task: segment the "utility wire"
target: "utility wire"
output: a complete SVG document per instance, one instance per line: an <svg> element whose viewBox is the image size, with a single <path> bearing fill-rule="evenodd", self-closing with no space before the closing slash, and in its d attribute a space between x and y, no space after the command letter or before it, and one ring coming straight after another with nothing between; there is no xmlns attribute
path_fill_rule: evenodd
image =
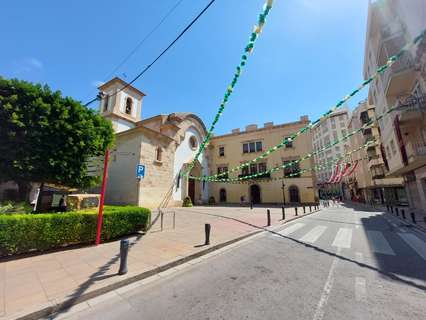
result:
<svg viewBox="0 0 426 320"><path fill-rule="evenodd" d="M154 33L164 22L173 12L183 1L184 0L179 0L163 17L155 27L139 42L136 46L119 64L105 77L103 79L104 83L106 81L130 59L138 50ZM95 99L86 104L88 105L99 98L98 97ZM89 97L92 96L90 92Z"/></svg>
<svg viewBox="0 0 426 320"><path fill-rule="evenodd" d="M154 28L144 37L128 55L115 67L113 71L112 71L107 75L105 79L109 79L109 77L113 74L131 58L136 52L152 35L164 22L174 11L184 0L179 0L164 16Z"/></svg>
<svg viewBox="0 0 426 320"><path fill-rule="evenodd" d="M216 0L211 0L197 16L185 27L182 31L164 50L148 65L134 78L120 89L116 92L110 95L110 96L114 96L118 94L120 92L124 90L131 85L136 81L146 72L175 44L192 26L210 7ZM86 103L85 106L87 106L94 102L94 101L98 100L98 96Z"/></svg>

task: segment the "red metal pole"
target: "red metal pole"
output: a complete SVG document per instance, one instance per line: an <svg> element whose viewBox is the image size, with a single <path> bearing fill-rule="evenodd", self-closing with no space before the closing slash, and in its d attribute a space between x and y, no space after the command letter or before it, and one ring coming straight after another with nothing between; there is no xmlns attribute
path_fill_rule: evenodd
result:
<svg viewBox="0 0 426 320"><path fill-rule="evenodd" d="M99 245L101 241L101 234L103 218L103 210L105 195L108 166L109 154L109 150L106 150L105 154L104 165L103 174L102 185L101 196L100 200L98 216L97 227L96 241L96 245Z"/></svg>

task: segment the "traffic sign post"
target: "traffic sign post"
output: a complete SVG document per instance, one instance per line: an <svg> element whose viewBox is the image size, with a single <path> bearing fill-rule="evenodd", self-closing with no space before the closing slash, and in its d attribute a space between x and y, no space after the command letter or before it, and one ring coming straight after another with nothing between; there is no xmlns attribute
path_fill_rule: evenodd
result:
<svg viewBox="0 0 426 320"><path fill-rule="evenodd" d="M99 245L101 241L101 234L103 219L103 209L105 196L106 186L107 174L108 166L109 154L109 150L106 150L105 155L103 173L102 185L101 196L100 200L98 216L97 227L96 241L96 245Z"/></svg>

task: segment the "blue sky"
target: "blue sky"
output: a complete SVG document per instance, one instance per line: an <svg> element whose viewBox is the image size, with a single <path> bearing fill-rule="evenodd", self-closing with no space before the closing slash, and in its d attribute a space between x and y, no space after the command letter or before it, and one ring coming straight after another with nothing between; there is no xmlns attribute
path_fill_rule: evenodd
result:
<svg viewBox="0 0 426 320"><path fill-rule="evenodd" d="M253 123L262 124L269 121L280 123L298 120L301 115L308 115L312 121L361 83L368 0L276 0L263 32L216 129L219 134ZM0 36L2 40L0 55L0 75L44 83L84 103L96 94L96 84L104 80L119 63L178 1L174 0L149 1L145 0L113 1L109 0L37 1L14 0L1 3ZM136 82L135 86L146 93L142 113L143 118L161 113L194 112L210 125L225 91L232 77L264 1L260 0L218 0L193 27L152 69ZM128 81L148 64L210 0L184 0L153 35L116 74ZM353 107L368 94L365 90L348 104Z"/></svg>

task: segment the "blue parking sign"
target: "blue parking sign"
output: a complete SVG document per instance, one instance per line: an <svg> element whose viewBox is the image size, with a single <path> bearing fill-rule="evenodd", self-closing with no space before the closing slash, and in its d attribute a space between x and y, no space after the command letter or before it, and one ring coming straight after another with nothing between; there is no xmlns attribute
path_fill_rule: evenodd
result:
<svg viewBox="0 0 426 320"><path fill-rule="evenodd" d="M145 174L145 165L138 164L136 168L136 172L137 178L144 178Z"/></svg>

